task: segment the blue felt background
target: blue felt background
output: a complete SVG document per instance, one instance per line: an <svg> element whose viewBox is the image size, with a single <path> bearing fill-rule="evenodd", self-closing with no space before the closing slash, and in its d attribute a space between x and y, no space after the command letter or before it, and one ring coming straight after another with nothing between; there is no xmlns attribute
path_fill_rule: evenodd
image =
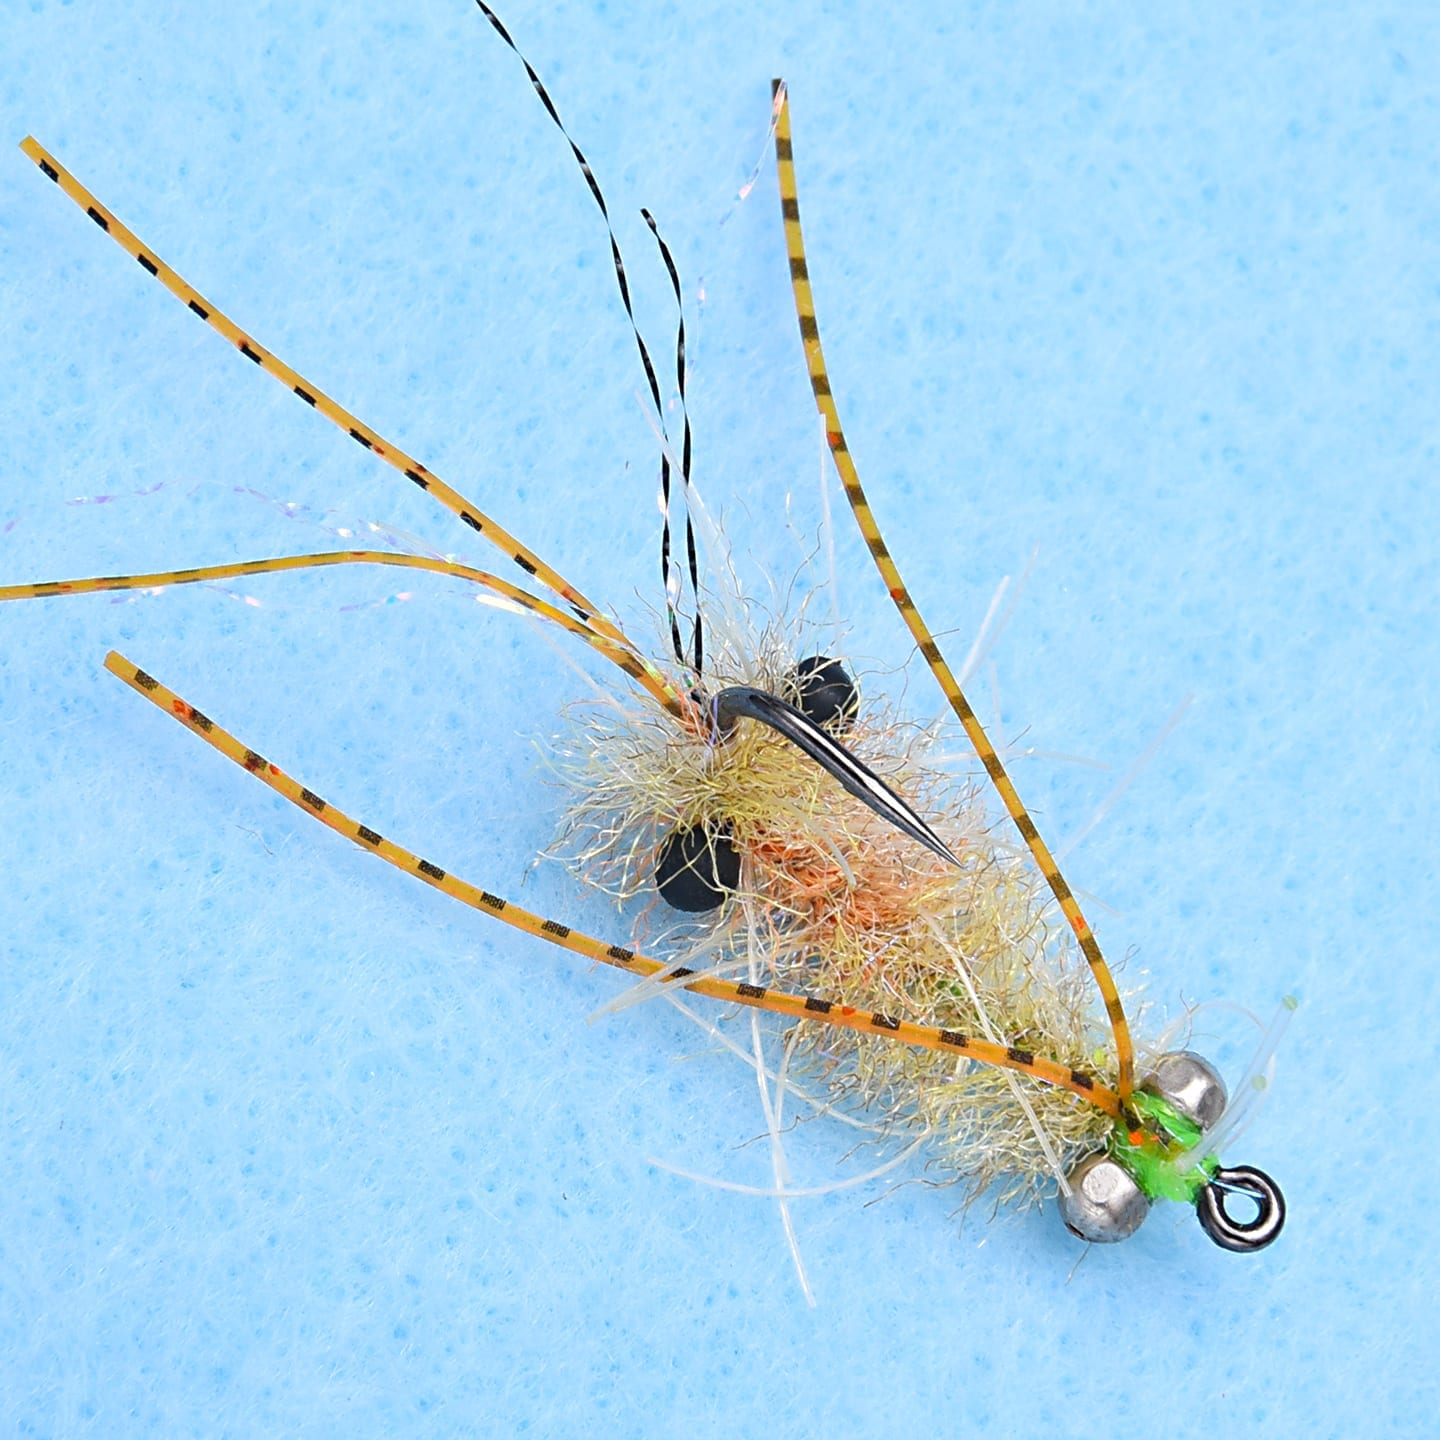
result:
<svg viewBox="0 0 1440 1440"><path fill-rule="evenodd" d="M766 131L771 73L788 77L816 294L843 415L893 550L923 608L963 655L1000 577L1040 559L977 699L1011 739L1125 766L1187 692L1198 702L1118 809L1069 863L1107 944L1168 1008L1224 996L1267 1015L1287 989L1303 995L1270 1104L1237 1155L1281 1177L1293 1210L1283 1242L1255 1260L1222 1255L1172 1206L1126 1246L1084 1260L1050 1213L956 1221L947 1191L847 1192L796 1209L819 1308L803 1305L771 1204L677 1180L647 1158L768 1184L753 1078L666 1009L584 1023L621 982L483 921L353 852L145 707L99 667L116 645L322 793L465 876L616 939L630 923L534 859L562 806L535 752L584 682L524 625L475 607L460 587L371 573L281 577L151 598L30 602L0 611L0 1435L693 1435L1432 1434L1434 1407L1436 425L1440 364L1440 21L1429 3L998 4L866 7L797 3L505 7L607 189L651 339L663 351L673 318L638 206L655 208L687 280L700 479L751 578L794 575L816 530L821 449L792 316ZM3 6L0 139L33 131L161 254L271 347L461 487L627 620L655 601L654 451L598 215L515 59L466 4L40 4ZM340 544L323 530L380 520L490 564L473 537L207 333L10 149L0 156L0 582L156 568ZM867 665L898 664L910 649L847 519L839 517L841 600ZM1112 779L1059 761L1026 761L1016 772L1047 833L1073 832ZM799 1181L823 1184L850 1142L824 1122L791 1137ZM929 714L939 698L914 666L909 699Z"/></svg>

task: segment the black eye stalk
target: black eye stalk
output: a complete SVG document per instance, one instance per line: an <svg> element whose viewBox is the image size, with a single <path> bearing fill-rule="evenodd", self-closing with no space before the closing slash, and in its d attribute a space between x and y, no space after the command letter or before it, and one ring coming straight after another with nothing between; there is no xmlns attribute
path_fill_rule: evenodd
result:
<svg viewBox="0 0 1440 1440"><path fill-rule="evenodd" d="M856 684L842 662L818 655L799 660L793 672L793 681L798 698L797 706L810 721L838 735L849 729L858 712L859 692Z"/></svg>
<svg viewBox="0 0 1440 1440"><path fill-rule="evenodd" d="M691 914L705 913L718 907L739 885L740 858L728 825L708 824L670 831L659 848L654 874L655 884L661 898L674 909Z"/></svg>

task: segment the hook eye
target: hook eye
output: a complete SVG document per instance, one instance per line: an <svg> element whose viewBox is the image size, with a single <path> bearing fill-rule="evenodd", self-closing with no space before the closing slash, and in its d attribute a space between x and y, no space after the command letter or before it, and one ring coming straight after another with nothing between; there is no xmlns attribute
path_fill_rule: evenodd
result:
<svg viewBox="0 0 1440 1440"><path fill-rule="evenodd" d="M1235 1253L1250 1253L1268 1246L1282 1231L1286 1215L1284 1198L1277 1184L1263 1172L1250 1167L1239 1167L1232 1169L1221 1168L1201 1191L1196 1202L1200 1224L1212 1241L1222 1248ZM1227 1209L1227 1195L1240 1194L1256 1203L1257 1214L1243 1222L1233 1217Z"/></svg>

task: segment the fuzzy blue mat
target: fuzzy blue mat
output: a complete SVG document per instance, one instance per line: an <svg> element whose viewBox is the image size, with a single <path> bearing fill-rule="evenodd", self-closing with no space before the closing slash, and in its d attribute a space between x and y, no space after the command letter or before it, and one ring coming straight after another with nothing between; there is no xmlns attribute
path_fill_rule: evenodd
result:
<svg viewBox="0 0 1440 1440"><path fill-rule="evenodd" d="M826 463L796 333L767 131L771 74L785 75L820 324L852 448L907 584L956 659L966 654L1001 579L1035 565L974 696L1016 758L1016 781L1056 844L1075 834L1187 694L1190 710L1065 869L1130 984L1148 974L1152 1030L1198 1002L1227 1001L1267 1018L1288 991L1304 1002L1281 1048L1272 1096L1234 1155L1277 1176L1291 1204L1285 1236L1252 1259L1214 1249L1181 1206L1162 1207L1127 1245L1084 1254L1046 1210L964 1214L916 1161L876 1183L794 1204L798 1244L818 1305L807 1307L773 1201L680 1179L670 1166L760 1188L773 1184L754 1075L662 1004L585 1023L626 982L490 923L353 850L214 755L102 670L115 647L365 823L501 894L620 942L636 923L543 862L565 805L545 756L597 666L446 580L362 569L0 608L0 1436L400 1436L1433 1435L1436 930L1437 417L1440 413L1440 18L1430 5L1051 4L863 7L797 4L553 5L504 13L603 184L652 348L669 363L674 304L639 206L653 207L685 280L698 477L751 593L778 608L825 563L819 478ZM654 442L600 216L519 64L471 4L52 4L9 5L0 34L0 140L33 133L200 291L648 637L659 598ZM485 544L191 318L11 147L0 154L0 583L149 570L364 543L374 525L492 566ZM835 512L837 595L865 681L931 716L940 704L846 514ZM786 1137L796 1186L822 1187L875 1164L824 1119Z"/></svg>

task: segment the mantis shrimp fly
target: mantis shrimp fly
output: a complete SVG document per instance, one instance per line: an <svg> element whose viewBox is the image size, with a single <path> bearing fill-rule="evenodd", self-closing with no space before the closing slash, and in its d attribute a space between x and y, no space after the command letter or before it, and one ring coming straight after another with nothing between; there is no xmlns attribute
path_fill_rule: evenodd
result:
<svg viewBox="0 0 1440 1440"><path fill-rule="evenodd" d="M596 655L624 677L615 702L584 708L556 761L576 792L559 846L579 877L626 902L648 903L664 949L609 943L462 879L343 812L117 651L104 664L124 683L271 789L359 847L490 918L636 979L621 1001L690 995L783 1018L786 1073L813 1081L830 1107L869 1117L882 1134L924 1141L935 1174L1011 1202L1056 1196L1063 1224L1085 1242L1116 1242L1133 1234L1159 1199L1192 1205L1208 1238L1231 1252L1262 1250L1280 1234L1286 1212L1279 1186L1261 1170L1220 1159L1255 1109L1289 1005L1267 1031L1233 1093L1203 1055L1137 1035L1099 941L889 553L845 436L821 345L801 223L787 88L774 81L771 120L782 228L803 355L831 461L876 571L978 766L974 779L953 776L934 752L938 726L915 724L887 700L871 698L850 660L818 643L804 621L777 619L707 587L702 559L718 564L719 551L693 483L683 293L677 266L653 216L642 211L680 317L673 355L675 409L632 306L630 278L600 185L547 89L498 17L480 0L481 14L519 60L540 103L565 140L608 233L611 266L636 344L659 451L666 655L650 656L605 609L486 511L279 358L167 264L34 138L23 153L99 230L237 352L499 553L502 573L399 550L334 550L156 572L0 586L0 601L201 583L325 566L383 566L445 574Z"/></svg>

